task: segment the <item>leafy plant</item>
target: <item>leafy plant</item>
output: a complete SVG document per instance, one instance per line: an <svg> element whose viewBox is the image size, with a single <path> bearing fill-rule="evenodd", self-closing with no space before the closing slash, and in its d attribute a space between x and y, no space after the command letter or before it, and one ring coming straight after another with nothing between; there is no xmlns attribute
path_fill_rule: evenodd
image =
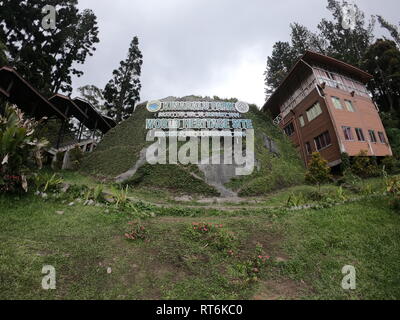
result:
<svg viewBox="0 0 400 320"><path fill-rule="evenodd" d="M307 182L311 184L317 184L319 190L322 183L330 181L332 178L330 174L331 169L328 165L328 162L324 159L322 157L320 153L316 152L314 152L308 166L308 169L305 176Z"/></svg>
<svg viewBox="0 0 400 320"><path fill-rule="evenodd" d="M129 231L125 233L125 237L130 240L136 240L140 239L141 240L145 240L148 234L148 233L144 225L140 221L136 222L132 221L133 222L128 222L128 225L130 225L130 229Z"/></svg>
<svg viewBox="0 0 400 320"><path fill-rule="evenodd" d="M84 153L79 145L76 145L70 152L69 154L71 163L72 163L72 169L77 170L80 166L82 160L84 156Z"/></svg>
<svg viewBox="0 0 400 320"><path fill-rule="evenodd" d="M128 197L129 191L129 187L127 184L125 188L112 186L111 191L112 191L112 195L115 201L115 203L117 207L120 205L124 205L129 201Z"/></svg>
<svg viewBox="0 0 400 320"><path fill-rule="evenodd" d="M43 148L47 145L47 141L43 139L38 139L34 137L35 128L38 126L39 122L24 118L24 114L16 107L7 104L5 110L5 115L0 117L0 191L5 192L28 191L28 181L32 176L34 172L42 167L42 154Z"/></svg>
<svg viewBox="0 0 400 320"><path fill-rule="evenodd" d="M292 193L291 193L288 198L287 203L286 201L286 205L289 209L291 207L295 207L300 206L300 205L305 203L305 198L303 193L298 194Z"/></svg>
<svg viewBox="0 0 400 320"><path fill-rule="evenodd" d="M32 178L32 181L34 185L37 192L46 192L58 190L60 186L64 181L62 177L61 177L56 174L54 174L50 176L49 174L35 173Z"/></svg>
<svg viewBox="0 0 400 320"><path fill-rule="evenodd" d="M371 157L368 156L368 152L364 150L362 150L358 155L354 157L351 169L353 173L362 178L374 177L379 175L379 170L377 166L374 162Z"/></svg>
<svg viewBox="0 0 400 320"><path fill-rule="evenodd" d="M237 239L235 235L231 232L225 229L223 225L219 224L215 224L200 222L202 223L192 223L190 231L190 236L198 241L205 243L205 246L211 246L219 250L227 250L227 252L232 251L236 247L237 243Z"/></svg>

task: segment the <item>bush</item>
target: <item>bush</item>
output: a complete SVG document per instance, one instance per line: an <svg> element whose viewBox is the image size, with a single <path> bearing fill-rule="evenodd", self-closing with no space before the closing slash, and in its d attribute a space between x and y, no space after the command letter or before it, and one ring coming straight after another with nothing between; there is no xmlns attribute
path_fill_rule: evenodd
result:
<svg viewBox="0 0 400 320"><path fill-rule="evenodd" d="M376 163L376 160L371 157L368 156L368 152L364 150L354 157L351 169L353 173L362 178L366 178L379 176L380 172L378 167Z"/></svg>
<svg viewBox="0 0 400 320"><path fill-rule="evenodd" d="M83 156L84 158L84 153L81 148L77 145L69 152L70 159L72 166L71 168L74 170L80 169L79 168L82 162Z"/></svg>
<svg viewBox="0 0 400 320"><path fill-rule="evenodd" d="M344 152L342 153L341 154L341 162L342 160L341 167L341 171L344 172L351 168L351 161L349 156L348 153Z"/></svg>
<svg viewBox="0 0 400 320"><path fill-rule="evenodd" d="M381 164L385 171L391 174L395 174L400 173L400 161L394 157L392 156L387 156L389 157L385 157L382 161Z"/></svg>
<svg viewBox="0 0 400 320"><path fill-rule="evenodd" d="M331 181L332 178L330 174L331 169L328 165L328 162L324 159L322 157L320 153L316 152L312 154L312 159L310 160L308 169L305 176L306 182L310 183L311 184L317 184L319 189L322 183Z"/></svg>
<svg viewBox="0 0 400 320"><path fill-rule="evenodd" d="M0 116L0 192L13 192L28 191L28 182L35 172L42 167L42 153L43 149L48 143L45 139L38 139L34 137L35 130L39 123L33 120L25 119L23 113L14 106L6 105L4 116Z"/></svg>

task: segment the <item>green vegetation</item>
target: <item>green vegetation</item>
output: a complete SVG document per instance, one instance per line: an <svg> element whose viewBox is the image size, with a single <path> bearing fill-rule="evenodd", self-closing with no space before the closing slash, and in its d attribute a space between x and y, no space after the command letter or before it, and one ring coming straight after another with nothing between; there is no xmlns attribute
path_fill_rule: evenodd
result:
<svg viewBox="0 0 400 320"><path fill-rule="evenodd" d="M25 119L23 113L15 107L10 105L6 105L5 115L0 117L0 192L6 192L17 193L23 190L27 193L29 186L29 179L31 179L35 171L42 167L42 157L41 153L48 142L42 139L37 139L33 136L38 123L35 121Z"/></svg>
<svg viewBox="0 0 400 320"><path fill-rule="evenodd" d="M226 186L233 189L243 196L251 196L264 195L271 191L302 183L304 179L304 168L296 151L290 142L272 122L268 116L258 110L256 106L252 104L250 112L245 116L252 120L255 128L255 148L257 164L255 170L252 175L239 178L229 182ZM125 121L105 135L103 140L94 152L86 157L83 161L81 167L82 172L103 177L112 178L131 169L139 158L141 150L150 144L146 141L145 119L154 116L146 110L145 103L137 107L132 117ZM172 191L203 195L217 195L216 190L204 181L202 175L196 166L164 165L146 165L140 169L127 183L137 188L161 188ZM265 137L268 137L274 141L279 151L279 155L271 153L265 146Z"/></svg>
<svg viewBox="0 0 400 320"><path fill-rule="evenodd" d="M253 196L266 195L272 191L295 185L300 184L304 181L304 167L297 152L287 137L283 135L281 130L274 126L269 116L258 110L256 106L252 105L248 114L247 118L251 119L255 128L255 157L258 163L252 175L237 178L228 183L227 186L238 192L240 196ZM265 146L264 138L268 137L276 143L279 151L279 155L271 153Z"/></svg>
<svg viewBox="0 0 400 320"><path fill-rule="evenodd" d="M320 153L316 152L312 154L312 158L310 161L308 169L306 173L305 179L307 183L313 184L317 184L319 189L321 184L327 182L329 182L332 178L330 174L331 169L328 165L328 162L324 159L322 157Z"/></svg>
<svg viewBox="0 0 400 320"><path fill-rule="evenodd" d="M400 216L391 203L399 189L397 176L356 181L357 189L331 185L321 186L322 199L313 197L318 190L316 186L296 186L271 194L254 204L247 203L241 208L216 206L208 208L179 205L160 205L153 197L153 204L132 200L130 188L97 183L92 179L69 171L56 174L46 170L40 172L37 189L39 193L20 196L0 195L0 299L325 299L400 299L398 268L400 256ZM43 265L54 265L57 273L57 290L41 290L42 269ZM357 272L357 290L344 291L340 284L343 277L341 270L344 265L353 265Z"/></svg>

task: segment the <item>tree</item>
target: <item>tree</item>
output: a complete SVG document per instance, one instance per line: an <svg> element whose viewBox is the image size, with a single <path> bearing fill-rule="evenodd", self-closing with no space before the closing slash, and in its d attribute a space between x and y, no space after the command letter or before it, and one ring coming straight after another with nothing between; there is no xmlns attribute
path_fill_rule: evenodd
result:
<svg viewBox="0 0 400 320"><path fill-rule="evenodd" d="M378 15L377 18L382 27L383 28L387 30L391 35L393 39L399 47L400 45L400 33L398 27L395 26L386 21L383 17Z"/></svg>
<svg viewBox="0 0 400 320"><path fill-rule="evenodd" d="M265 73L265 82L267 98L279 85L293 65L307 50L313 51L328 55L353 65L360 66L363 57L369 46L373 42L374 19L366 21L364 13L356 6L354 8L354 23L352 28L343 28L343 22L344 18L343 11L344 6L348 5L347 1L328 0L328 4L327 9L332 12L333 20L322 19L318 26L318 32L314 33L310 31L305 27L297 23L290 24L291 32L291 42L278 42L274 44L272 55L268 57L267 66Z"/></svg>
<svg viewBox="0 0 400 320"><path fill-rule="evenodd" d="M329 21L327 19L323 19L318 26L319 33L322 38L326 39L327 43L326 54L355 66L360 66L364 54L373 41L374 37L373 31L375 23L374 19L366 21L364 13L359 9L357 5L354 5L353 22L353 26L345 29L343 25L344 15L343 8L348 5L347 1L328 0L328 4L327 9L333 14L333 20Z"/></svg>
<svg viewBox="0 0 400 320"><path fill-rule="evenodd" d="M0 67L1 67L8 64L8 61L6 53L7 51L5 46L0 40Z"/></svg>
<svg viewBox="0 0 400 320"><path fill-rule="evenodd" d="M91 103L98 111L103 112L105 111L105 101L103 93L103 91L97 87L93 85L88 85L77 88L81 97L85 100Z"/></svg>
<svg viewBox="0 0 400 320"><path fill-rule="evenodd" d="M43 30L42 21L46 14L42 14L43 1L39 0L20 1L4 0L1 3L0 20L0 40L6 45L10 58L9 64L17 69L29 82L34 83L36 88L48 95L59 91L71 92L71 75L81 76L82 72L75 68L75 64L83 64L88 56L95 50L94 45L99 42L96 17L91 10L78 11L77 0L52 0L46 1L46 5L54 6L57 10L55 29Z"/></svg>
<svg viewBox="0 0 400 320"><path fill-rule="evenodd" d="M400 115L400 51L395 42L388 40L378 39L367 51L364 57L362 67L374 77L374 79L368 83L368 88L373 95L374 99L379 105L381 110L393 113L395 111Z"/></svg>
<svg viewBox="0 0 400 320"><path fill-rule="evenodd" d="M119 68L113 71L113 78L109 81L104 90L104 97L106 101L106 108L108 112L108 115L115 119L118 123L127 118L133 113L135 105L140 99L141 81L140 83L141 68L143 61L143 57L139 48L139 42L136 36L132 40L126 60L120 62Z"/></svg>
<svg viewBox="0 0 400 320"><path fill-rule="evenodd" d="M294 55L294 52L288 42L278 42L274 44L272 56L268 57L267 65L267 69L264 74L265 78L266 89L265 92L267 96L271 94L279 85L286 75L294 63L296 58Z"/></svg>
<svg viewBox="0 0 400 320"><path fill-rule="evenodd" d="M331 170L326 160L322 158L321 154L317 152L312 153L312 158L309 163L305 178L307 183L313 184L317 184L318 186L319 192L320 190L320 186L322 183L330 181L332 177L331 178L330 172Z"/></svg>

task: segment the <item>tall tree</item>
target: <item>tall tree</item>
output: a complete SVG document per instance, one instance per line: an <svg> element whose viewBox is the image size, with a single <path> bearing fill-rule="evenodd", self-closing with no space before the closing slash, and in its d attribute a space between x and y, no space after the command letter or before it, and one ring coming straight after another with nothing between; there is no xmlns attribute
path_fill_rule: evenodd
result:
<svg viewBox="0 0 400 320"><path fill-rule="evenodd" d="M104 94L103 96L103 91L97 87L93 85L88 85L78 88L81 97L91 103L95 108L101 112L106 112Z"/></svg>
<svg viewBox="0 0 400 320"><path fill-rule="evenodd" d="M398 27L387 22L383 17L378 15L377 17L380 24L381 24L382 28L386 29L389 32L393 39L400 48L400 32Z"/></svg>
<svg viewBox="0 0 400 320"><path fill-rule="evenodd" d="M317 28L319 30L315 33L311 32L305 27L297 23L290 24L291 32L291 42L278 42L274 45L272 54L268 59L265 77L266 92L267 96L279 86L280 82L294 63L306 50L310 50L329 55L354 65L359 66L366 51L373 41L374 19L367 21L363 12L356 5L354 8L352 26L345 29L343 22L345 18L343 9L349 4L345 1L329 0L327 8L332 14L333 20L322 19Z"/></svg>
<svg viewBox="0 0 400 320"><path fill-rule="evenodd" d="M3 0L0 3L0 39L7 47L10 58L9 64L16 68L27 80L35 84L38 89L47 95L57 91L71 92L71 75L79 76L83 73L75 68L75 64L83 64L88 56L95 50L94 45L99 42L96 18L93 12L89 10L79 11L77 7L77 0L49 0L44 3L42 0L25 0L21 1ZM42 10L45 4L56 8L55 29L43 29L42 22L46 15Z"/></svg>
<svg viewBox="0 0 400 320"><path fill-rule="evenodd" d="M131 42L127 57L125 61L121 61L119 68L113 71L113 78L109 81L104 90L104 97L106 101L106 107L109 115L118 122L119 122L129 117L133 112L136 104L140 99L141 81L140 83L141 67L143 62L142 58L143 58L142 54L139 48L139 42L137 37L135 36Z"/></svg>
<svg viewBox="0 0 400 320"><path fill-rule="evenodd" d="M8 64L7 54L6 56L6 54L7 50L4 44L0 41L0 67L4 66L4 65Z"/></svg>
<svg viewBox="0 0 400 320"><path fill-rule="evenodd" d="M362 67L368 72L373 75L374 79L368 83L368 87L382 111L392 112L390 113L397 112L400 116L400 51L395 42L390 40L378 39L367 51L364 58Z"/></svg>
<svg viewBox="0 0 400 320"><path fill-rule="evenodd" d="M328 0L328 4L327 9L333 14L333 20L329 21L323 18L318 27L320 35L328 42L326 53L340 60L356 66L360 66L363 57L367 49L372 43L375 35L373 34L375 22L373 18L366 22L365 14L361 11L357 5L353 5L354 11L349 18L353 20L351 27L345 28L343 23L345 18L343 9L350 4L346 1Z"/></svg>
<svg viewBox="0 0 400 320"><path fill-rule="evenodd" d="M265 93L267 97L277 88L295 61L296 58L295 53L292 48L288 42L278 42L274 44L273 49L272 56L268 57L267 64L267 68L265 72L264 72L266 88Z"/></svg>

